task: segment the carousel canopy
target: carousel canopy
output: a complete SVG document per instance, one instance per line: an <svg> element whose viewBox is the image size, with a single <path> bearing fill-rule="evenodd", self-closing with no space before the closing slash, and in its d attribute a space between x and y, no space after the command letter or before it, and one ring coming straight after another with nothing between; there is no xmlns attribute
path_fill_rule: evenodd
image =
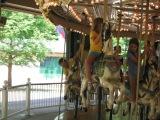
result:
<svg viewBox="0 0 160 120"><path fill-rule="evenodd" d="M134 0L136 1L110 0L34 0L2 0L1 6L5 8L13 9L31 13L36 14L42 14L45 18L49 20L56 25L60 25L59 24L72 31L74 31L88 34L94 18L98 17L102 17L106 22L110 22L113 26L114 24L113 31L113 35L118 36L134 37L136 36L138 37L140 33L142 33L142 37L148 35L153 37L153 33L156 39L160 39L160 0L144 0L140 1Z"/></svg>

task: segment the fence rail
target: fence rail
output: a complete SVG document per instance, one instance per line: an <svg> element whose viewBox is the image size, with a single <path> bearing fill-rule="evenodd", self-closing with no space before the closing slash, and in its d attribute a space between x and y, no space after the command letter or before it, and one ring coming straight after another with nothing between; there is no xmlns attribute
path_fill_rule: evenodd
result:
<svg viewBox="0 0 160 120"><path fill-rule="evenodd" d="M64 92L64 84L62 83L45 83L31 84L29 80L27 83L27 84L15 86L9 88L6 83L2 89L0 89L0 120L7 120L7 118L11 116L21 112L25 112L27 114L25 115L30 115L30 111L31 109L42 108L53 107L61 105L65 105L65 101L62 99L61 98L60 95L60 93L62 97L64 95L63 90Z"/></svg>

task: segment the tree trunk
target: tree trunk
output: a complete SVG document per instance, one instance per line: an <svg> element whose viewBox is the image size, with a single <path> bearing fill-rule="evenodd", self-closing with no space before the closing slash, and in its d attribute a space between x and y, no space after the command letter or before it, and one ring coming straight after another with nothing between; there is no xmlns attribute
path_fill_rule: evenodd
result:
<svg viewBox="0 0 160 120"><path fill-rule="evenodd" d="M12 56L10 54L9 58L8 69L8 87L11 87L12 85Z"/></svg>

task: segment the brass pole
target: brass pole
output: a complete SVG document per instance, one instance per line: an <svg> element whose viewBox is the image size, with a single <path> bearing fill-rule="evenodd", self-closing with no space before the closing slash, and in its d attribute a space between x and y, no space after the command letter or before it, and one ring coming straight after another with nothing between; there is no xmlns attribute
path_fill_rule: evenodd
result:
<svg viewBox="0 0 160 120"><path fill-rule="evenodd" d="M108 19L108 12L107 14L108 10L108 6L107 5L108 1L106 0L104 0L104 15L103 18L105 23Z"/></svg>
<svg viewBox="0 0 160 120"><path fill-rule="evenodd" d="M138 98L139 84L140 71L141 61L141 57L140 59L141 53L141 46L142 34L143 20L143 0L141 0L141 20L139 32L139 41L138 54L138 62L137 75L136 88L136 98L135 111L136 119L138 120L137 113L137 102Z"/></svg>
<svg viewBox="0 0 160 120"><path fill-rule="evenodd" d="M85 62L84 59L84 52L85 38L85 33L82 33L82 40L79 47L80 51L80 60L82 65L84 65L83 61L84 62ZM82 31L85 29L84 25L85 27L85 23L87 19L87 18L86 14L82 14L85 16L83 16L84 18L82 28L81 27ZM82 67L82 66L81 65L81 67Z"/></svg>
<svg viewBox="0 0 160 120"><path fill-rule="evenodd" d="M121 25L122 15L122 11L120 10L120 12L118 14L118 24L119 22L118 27L117 40L117 47L119 45L120 33L121 29ZM120 0L120 9L122 7L122 0Z"/></svg>
<svg viewBox="0 0 160 120"><path fill-rule="evenodd" d="M152 17L153 23L153 27L152 36L151 47L155 46L154 45L155 40L156 38L155 39L156 26L156 21L155 23L156 16L154 16Z"/></svg>
<svg viewBox="0 0 160 120"><path fill-rule="evenodd" d="M148 25L149 15L148 10L149 12L149 0L147 0L146 11L145 20L146 18L145 25L145 31L144 44L144 52L145 52L147 48L148 36ZM145 53L144 62L144 67L146 64L147 55Z"/></svg>
<svg viewBox="0 0 160 120"><path fill-rule="evenodd" d="M84 50L85 38L85 34L82 34L82 40L79 47L80 51L80 53L81 59L80 57L81 61L80 61L83 66L85 64L82 62L86 62L84 60ZM81 65L81 67L82 67L82 66Z"/></svg>

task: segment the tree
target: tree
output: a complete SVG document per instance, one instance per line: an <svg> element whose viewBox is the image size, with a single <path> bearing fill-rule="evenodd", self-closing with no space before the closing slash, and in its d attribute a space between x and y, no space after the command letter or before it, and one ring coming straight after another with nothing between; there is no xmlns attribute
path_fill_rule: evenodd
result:
<svg viewBox="0 0 160 120"><path fill-rule="evenodd" d="M48 52L50 51L45 44L46 40L57 40L58 36L55 30L55 26L52 24L47 23L42 16L36 16L19 12L11 11L7 10L3 10L2 15L3 16L7 17L7 23L2 29L1 27L0 42L0 63L8 66L8 83L10 87L12 84L12 65L29 65L30 63L34 64L38 61L42 61L45 57Z"/></svg>

